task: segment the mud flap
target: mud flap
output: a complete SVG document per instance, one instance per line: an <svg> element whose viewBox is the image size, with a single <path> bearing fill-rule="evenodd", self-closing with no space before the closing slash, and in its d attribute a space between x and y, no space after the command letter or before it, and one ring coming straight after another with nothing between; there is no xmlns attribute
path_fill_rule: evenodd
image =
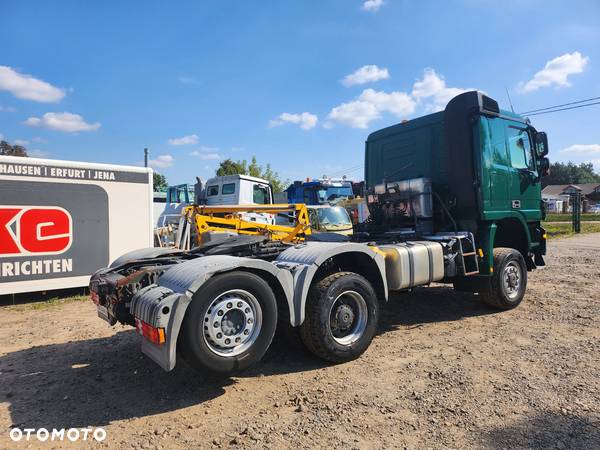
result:
<svg viewBox="0 0 600 450"><path fill-rule="evenodd" d="M474 275L476 276L462 277L458 277L454 279L453 284L455 290L465 292L479 293L488 292L491 290L491 277L486 275Z"/></svg>
<svg viewBox="0 0 600 450"><path fill-rule="evenodd" d="M546 264L542 255L543 254L538 253L535 253L534 256L534 262L537 268L542 268L546 266Z"/></svg>
<svg viewBox="0 0 600 450"><path fill-rule="evenodd" d="M176 346L180 328L187 308L191 300L187 295L174 292L167 288L155 285L151 285L142 289L135 294L132 300L130 310L134 317L156 328L165 328L166 341L162 344L157 345L144 338L140 339L142 352L148 356L164 370L169 371L175 367L176 361Z"/></svg>

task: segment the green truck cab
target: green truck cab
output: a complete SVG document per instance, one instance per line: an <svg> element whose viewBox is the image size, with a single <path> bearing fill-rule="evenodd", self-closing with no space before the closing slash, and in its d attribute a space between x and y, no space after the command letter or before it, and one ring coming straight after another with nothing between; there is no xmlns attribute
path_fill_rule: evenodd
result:
<svg viewBox="0 0 600 450"><path fill-rule="evenodd" d="M547 135L534 129L529 120L511 112L500 110L496 101L480 92L472 91L461 94L450 101L444 111L431 114L374 132L367 138L365 157L365 180L375 228L380 224L380 231L390 231L391 227L416 226L422 235L463 230L473 233L479 260L479 275L454 279L454 288L471 291L484 291L490 288L490 276L493 272L494 248L510 248L518 250L523 257L528 270L544 265L543 256L546 251L546 235L541 223L546 213L541 197L541 177L548 174L549 168ZM430 214L421 214L417 219L405 210L391 221L390 206L395 201L387 186L396 185L401 180L421 180L428 180L433 201ZM388 202L388 211L385 215L378 213L382 208L377 206Z"/></svg>

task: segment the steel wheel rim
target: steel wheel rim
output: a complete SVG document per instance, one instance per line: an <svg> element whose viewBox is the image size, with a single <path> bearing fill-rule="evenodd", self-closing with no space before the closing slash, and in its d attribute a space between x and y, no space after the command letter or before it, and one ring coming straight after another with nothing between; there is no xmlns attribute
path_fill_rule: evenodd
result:
<svg viewBox="0 0 600 450"><path fill-rule="evenodd" d="M511 300L516 298L519 294L521 286L522 280L522 273L520 265L515 261L510 261L505 267L503 271L502 278L503 283L506 294Z"/></svg>
<svg viewBox="0 0 600 450"><path fill-rule="evenodd" d="M366 329L368 314L368 310L366 302L363 296L355 291L345 291L338 296L332 304L329 313L329 330L333 338L338 344L346 346L350 345L360 339Z"/></svg>
<svg viewBox="0 0 600 450"><path fill-rule="evenodd" d="M203 339L208 348L214 353L223 357L234 357L248 350L257 341L262 325L262 309L256 297L247 291L239 289L235 289L220 294L210 302L209 306L204 316L203 329Z"/></svg>

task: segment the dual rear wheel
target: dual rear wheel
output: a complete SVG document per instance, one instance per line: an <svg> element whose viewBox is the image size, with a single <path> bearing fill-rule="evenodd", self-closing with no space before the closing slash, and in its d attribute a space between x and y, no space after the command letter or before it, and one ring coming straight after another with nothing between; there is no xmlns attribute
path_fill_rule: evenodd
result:
<svg viewBox="0 0 600 450"><path fill-rule="evenodd" d="M254 273L238 271L215 276L206 282L196 294L187 311L180 334L180 349L185 360L196 369L217 373L228 374L244 370L257 362L264 356L272 341L277 323L277 301L268 283L262 278ZM305 309L306 317L300 328L300 334L303 342L312 353L326 360L339 363L355 359L367 349L377 330L379 314L379 304L373 287L363 276L349 272L340 272L323 278L311 288Z"/></svg>

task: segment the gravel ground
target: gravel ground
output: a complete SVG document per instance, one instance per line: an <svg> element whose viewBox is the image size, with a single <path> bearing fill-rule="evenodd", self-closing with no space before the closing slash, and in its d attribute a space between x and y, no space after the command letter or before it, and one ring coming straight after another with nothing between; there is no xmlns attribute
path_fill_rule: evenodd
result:
<svg viewBox="0 0 600 450"><path fill-rule="evenodd" d="M0 310L0 448L59 447L61 443L13 442L8 438L11 427L34 428L104 427L108 438L96 447L127 448L275 448L288 447L359 448L535 448L586 449L600 448L600 233L550 242L547 268L531 273L528 293L521 307L509 312L497 312L481 304L476 297L437 286L395 296L384 311L380 332L365 355L354 362L331 366L278 338L262 363L239 378L209 378L180 363L172 373L165 373L139 352L138 338L129 327L110 328L97 318L91 302L75 302L45 308L9 307Z"/></svg>

